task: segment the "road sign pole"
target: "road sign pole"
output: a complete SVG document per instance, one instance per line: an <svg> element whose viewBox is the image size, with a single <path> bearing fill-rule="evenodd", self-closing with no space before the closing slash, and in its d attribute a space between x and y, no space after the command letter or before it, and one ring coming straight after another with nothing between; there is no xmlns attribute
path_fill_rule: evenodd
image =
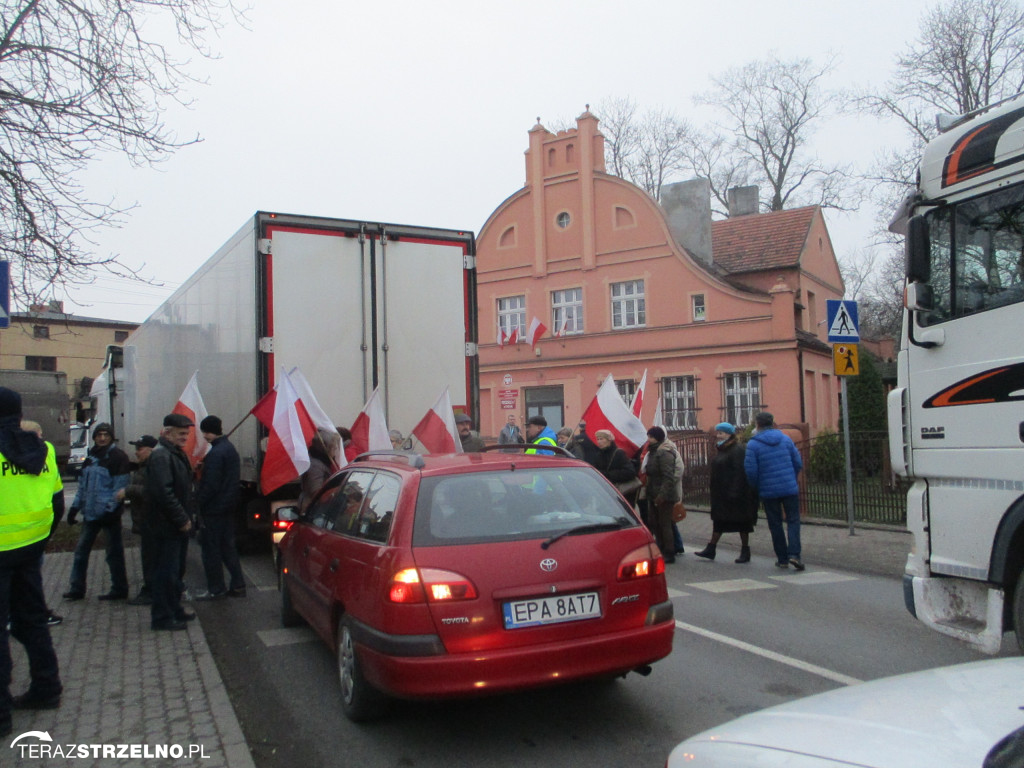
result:
<svg viewBox="0 0 1024 768"><path fill-rule="evenodd" d="M850 435L849 430L847 377L843 376L841 381L842 419L843 423L844 443L846 494L848 513L849 535L855 535L854 524L854 510L852 476L852 465L850 449Z"/></svg>

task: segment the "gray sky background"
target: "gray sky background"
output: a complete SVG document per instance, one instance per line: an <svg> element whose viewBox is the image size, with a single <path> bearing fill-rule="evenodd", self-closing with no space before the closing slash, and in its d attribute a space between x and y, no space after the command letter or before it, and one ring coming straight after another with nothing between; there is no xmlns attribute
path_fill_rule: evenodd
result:
<svg viewBox="0 0 1024 768"><path fill-rule="evenodd" d="M916 36L920 17L935 2L878 0L701 3L678 0L519 2L503 4L461 1L352 3L333 0L253 0L248 30L230 26L215 44L222 57L215 61L195 61L190 70L210 82L193 88L194 108L171 110L166 121L183 138L197 132L205 139L155 168L134 169L117 157L102 158L83 179L94 198L139 203L122 229L101 232L98 254L120 253L124 261L164 285L160 289L104 277L64 298L67 312L141 322L257 210L478 230L494 208L523 185L527 132L539 115L546 126L570 121L585 109L611 97L630 96L642 108L664 107L700 125L710 116L693 108L692 96L709 88L709 77L776 51L781 58L838 56L830 84L837 87L880 85L891 75L895 58ZM813 147L825 159L868 167L878 149L902 141L899 130L873 119L848 116L820 126ZM856 215L826 214L837 255L867 248L875 212L866 207Z"/></svg>

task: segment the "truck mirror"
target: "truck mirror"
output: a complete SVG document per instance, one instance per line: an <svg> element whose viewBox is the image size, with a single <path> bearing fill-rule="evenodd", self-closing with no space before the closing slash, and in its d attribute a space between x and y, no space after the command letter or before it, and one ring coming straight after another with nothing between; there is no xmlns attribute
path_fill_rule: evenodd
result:
<svg viewBox="0 0 1024 768"><path fill-rule="evenodd" d="M931 285L926 283L912 283L907 286L906 293L906 305L908 309L916 311L930 311L934 309L934 293Z"/></svg>
<svg viewBox="0 0 1024 768"><path fill-rule="evenodd" d="M905 272L908 279L912 282L929 283L930 279L931 264L930 259L930 238L928 221L922 216L913 216L908 223L905 245Z"/></svg>

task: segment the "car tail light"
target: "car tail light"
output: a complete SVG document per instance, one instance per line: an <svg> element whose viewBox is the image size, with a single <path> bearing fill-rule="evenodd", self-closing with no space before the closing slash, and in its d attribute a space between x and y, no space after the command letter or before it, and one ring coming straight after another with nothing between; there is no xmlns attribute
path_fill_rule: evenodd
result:
<svg viewBox="0 0 1024 768"><path fill-rule="evenodd" d="M392 578L389 590L389 598L393 603L446 602L475 599L478 595L474 585L466 578L454 572L439 569L425 568L421 569L409 568L398 572Z"/></svg>
<svg viewBox="0 0 1024 768"><path fill-rule="evenodd" d="M648 545L632 551L620 561L617 574L619 581L627 581L662 574L666 571L664 559L656 547Z"/></svg>
<svg viewBox="0 0 1024 768"><path fill-rule="evenodd" d="M288 521L275 519L272 524L273 530L286 532L291 528L295 521Z"/></svg>

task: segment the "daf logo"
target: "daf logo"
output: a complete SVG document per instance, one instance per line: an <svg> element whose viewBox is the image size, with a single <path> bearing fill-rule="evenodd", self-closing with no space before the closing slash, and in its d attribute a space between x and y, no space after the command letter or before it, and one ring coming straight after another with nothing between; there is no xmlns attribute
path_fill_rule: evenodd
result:
<svg viewBox="0 0 1024 768"><path fill-rule="evenodd" d="M543 571L548 572L552 572L557 569L558 565L556 560L552 558L546 558L540 562L540 566Z"/></svg>

